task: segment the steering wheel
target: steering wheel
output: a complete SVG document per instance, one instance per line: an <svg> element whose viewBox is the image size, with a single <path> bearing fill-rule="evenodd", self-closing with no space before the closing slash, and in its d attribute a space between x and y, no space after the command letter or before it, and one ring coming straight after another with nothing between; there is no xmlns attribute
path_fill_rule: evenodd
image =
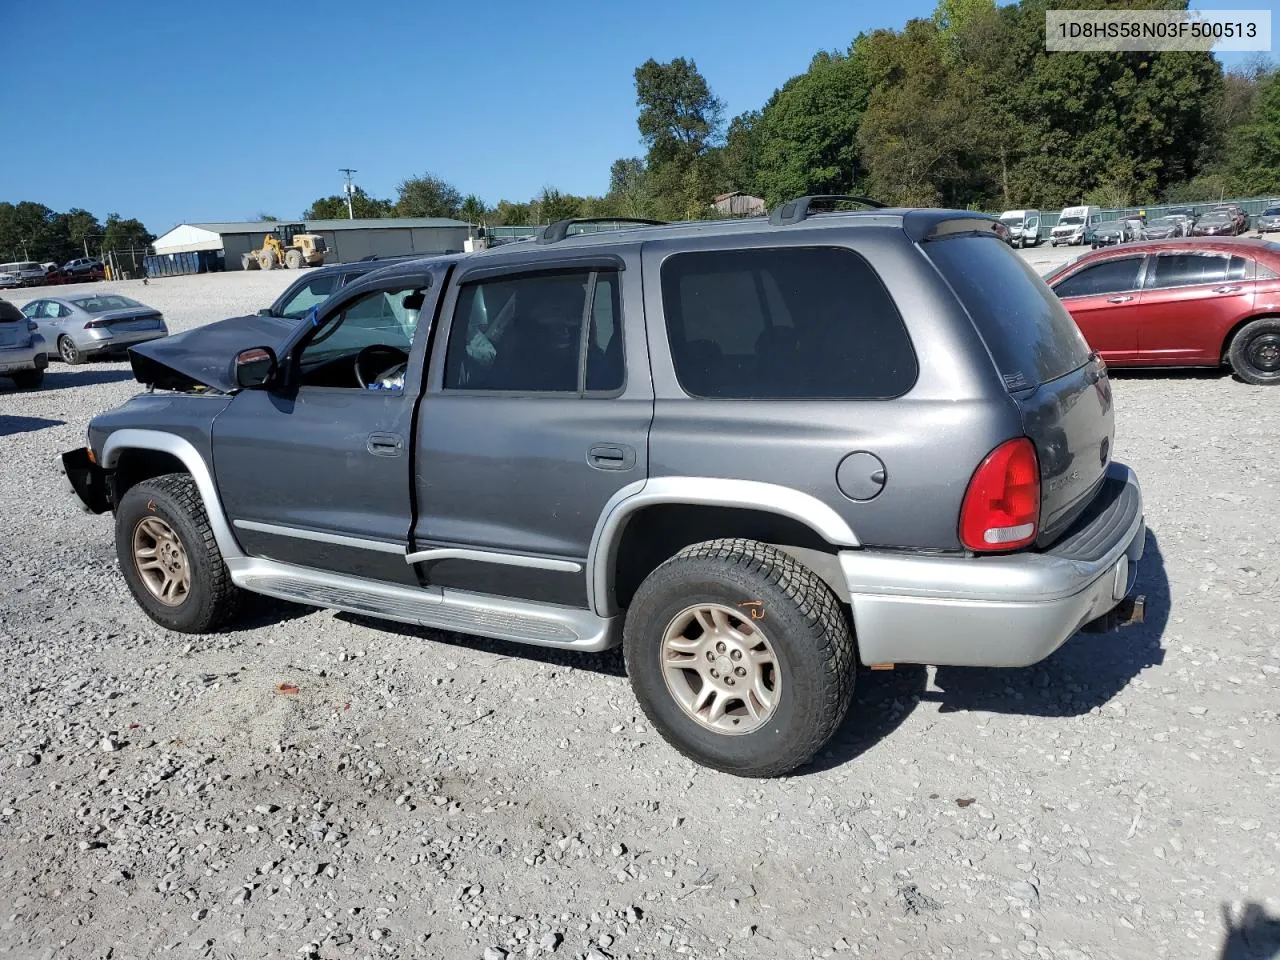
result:
<svg viewBox="0 0 1280 960"><path fill-rule="evenodd" d="M377 375L371 379L376 380L395 367L406 364L409 358L408 353L402 349L394 346L379 344L375 344L364 347L354 358L354 375L361 388L368 389L368 380L364 374L364 366L366 362L373 358L381 356L390 362L379 367Z"/></svg>

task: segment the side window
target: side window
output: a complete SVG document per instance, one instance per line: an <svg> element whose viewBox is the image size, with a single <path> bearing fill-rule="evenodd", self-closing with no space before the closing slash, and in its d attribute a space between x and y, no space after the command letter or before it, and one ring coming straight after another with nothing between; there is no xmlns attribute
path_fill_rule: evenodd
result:
<svg viewBox="0 0 1280 960"><path fill-rule="evenodd" d="M878 275L862 257L845 247L794 247L675 254L665 261L660 272L664 312L675 371L682 388L692 396L728 399L879 399L900 396L913 386L918 372L915 353L899 311Z"/></svg>
<svg viewBox="0 0 1280 960"><path fill-rule="evenodd" d="M1239 256L1233 256L1231 259L1227 277L1228 281L1240 281L1253 279L1253 261L1247 259Z"/></svg>
<svg viewBox="0 0 1280 960"><path fill-rule="evenodd" d="M304 316L310 308L322 302L330 296L337 287L336 276L331 274L313 279L300 288L284 305L281 310L281 315L286 318L296 319Z"/></svg>
<svg viewBox="0 0 1280 960"><path fill-rule="evenodd" d="M1279 274L1259 261L1256 264L1256 279L1261 280L1268 279L1275 279L1280 278Z"/></svg>
<svg viewBox="0 0 1280 960"><path fill-rule="evenodd" d="M1151 277L1147 283L1148 288L1167 288L1221 282L1226 280L1230 261L1227 256L1189 253L1159 255L1156 259Z"/></svg>
<svg viewBox="0 0 1280 960"><path fill-rule="evenodd" d="M23 315L30 319L34 319L38 317L41 309L43 305L43 301L37 300L24 305L21 311Z"/></svg>
<svg viewBox="0 0 1280 960"><path fill-rule="evenodd" d="M411 349L414 329L420 304L422 284L399 288L368 291L321 321L316 333L301 349L298 360L303 384L328 386L359 387L354 368L356 358L369 347L380 347L365 371L369 375L377 374L405 362Z"/></svg>
<svg viewBox="0 0 1280 960"><path fill-rule="evenodd" d="M65 310L59 304L53 301L44 301L42 307L40 315L42 319L59 319L70 314Z"/></svg>
<svg viewBox="0 0 1280 960"><path fill-rule="evenodd" d="M1137 288L1138 277L1142 261L1141 256L1107 261L1087 267L1062 281L1053 289L1060 298L1103 295L1133 290Z"/></svg>
<svg viewBox="0 0 1280 960"><path fill-rule="evenodd" d="M64 305L60 304L58 306L58 318L66 318L71 316L71 310Z"/></svg>
<svg viewBox="0 0 1280 960"><path fill-rule="evenodd" d="M621 390L625 375L618 277L612 272L573 271L488 280L465 284L460 291L446 353L445 388L520 393L572 393ZM594 278L594 296L588 308L587 299Z"/></svg>

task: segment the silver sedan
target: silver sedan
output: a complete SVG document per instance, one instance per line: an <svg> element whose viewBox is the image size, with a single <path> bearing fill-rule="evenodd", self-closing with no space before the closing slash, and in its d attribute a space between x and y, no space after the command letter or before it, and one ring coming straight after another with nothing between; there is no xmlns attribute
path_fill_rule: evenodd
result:
<svg viewBox="0 0 1280 960"><path fill-rule="evenodd" d="M69 364L79 364L92 357L105 356L123 357L129 346L167 336L168 330L162 314L155 309L123 295L112 293L77 293L61 297L48 297L32 301L22 308L23 314L38 325L39 332L62 360Z"/></svg>

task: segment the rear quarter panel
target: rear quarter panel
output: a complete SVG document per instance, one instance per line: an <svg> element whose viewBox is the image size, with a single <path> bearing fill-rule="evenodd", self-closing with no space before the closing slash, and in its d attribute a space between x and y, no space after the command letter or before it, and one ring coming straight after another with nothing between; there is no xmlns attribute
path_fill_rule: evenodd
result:
<svg viewBox="0 0 1280 960"><path fill-rule="evenodd" d="M656 398L650 445L650 477L714 477L771 482L812 495L842 515L863 545L948 550L960 550L957 527L961 502L973 470L995 445L1022 432L1021 420L973 326L927 260L898 227L807 228L802 223L762 238L702 238L655 242L644 245L645 311ZM678 252L784 245L845 246L865 257L889 289L914 344L919 368L917 382L903 397L886 400L803 401L702 399L686 396L676 377L667 335L660 276L662 262ZM887 478L883 491L867 502L850 500L838 488L835 476L843 458L855 451L871 451L883 461Z"/></svg>

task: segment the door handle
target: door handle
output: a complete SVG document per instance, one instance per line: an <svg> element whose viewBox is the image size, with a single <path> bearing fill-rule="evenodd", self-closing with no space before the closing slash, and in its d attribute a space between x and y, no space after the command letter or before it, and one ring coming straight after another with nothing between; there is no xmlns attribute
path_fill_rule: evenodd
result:
<svg viewBox="0 0 1280 960"><path fill-rule="evenodd" d="M587 458L589 465L597 469L608 470L628 470L635 466L636 460L635 449L627 444L597 444L590 447L587 454Z"/></svg>
<svg viewBox="0 0 1280 960"><path fill-rule="evenodd" d="M1237 293L1241 291L1242 288L1238 285L1225 285L1214 288L1213 292L1221 294Z"/></svg>
<svg viewBox="0 0 1280 960"><path fill-rule="evenodd" d="M375 433L368 436L366 447L372 455L394 457L399 456L402 448L402 440L399 435L386 433Z"/></svg>
<svg viewBox="0 0 1280 960"><path fill-rule="evenodd" d="M1115 304L1128 302L1134 300L1133 296L1127 295L1108 298L1107 302Z"/></svg>

